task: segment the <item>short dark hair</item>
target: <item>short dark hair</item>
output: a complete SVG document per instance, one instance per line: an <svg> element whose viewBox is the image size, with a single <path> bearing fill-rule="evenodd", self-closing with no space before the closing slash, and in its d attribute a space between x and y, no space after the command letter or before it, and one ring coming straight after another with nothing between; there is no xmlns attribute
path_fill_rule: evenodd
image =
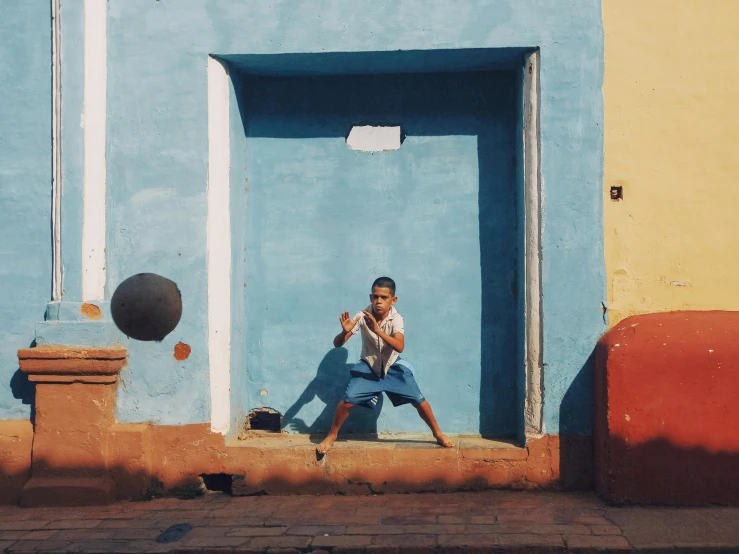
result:
<svg viewBox="0 0 739 554"><path fill-rule="evenodd" d="M392 296L395 296L396 286L394 280L388 277L379 277L373 282L372 287L372 291L376 287L382 288L386 288L390 289Z"/></svg>

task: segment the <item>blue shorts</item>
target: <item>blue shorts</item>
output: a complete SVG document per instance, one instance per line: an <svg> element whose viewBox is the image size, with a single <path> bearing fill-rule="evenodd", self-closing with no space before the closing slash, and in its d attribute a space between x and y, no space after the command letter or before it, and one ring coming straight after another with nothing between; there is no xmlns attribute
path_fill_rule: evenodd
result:
<svg viewBox="0 0 739 554"><path fill-rule="evenodd" d="M345 402L374 409L382 392L386 394L395 407L409 403L415 406L422 403L425 399L420 390L414 378L412 367L406 362L398 359L389 369L385 377L381 378L373 372L367 363L361 359L351 369L351 379L348 384L343 398Z"/></svg>

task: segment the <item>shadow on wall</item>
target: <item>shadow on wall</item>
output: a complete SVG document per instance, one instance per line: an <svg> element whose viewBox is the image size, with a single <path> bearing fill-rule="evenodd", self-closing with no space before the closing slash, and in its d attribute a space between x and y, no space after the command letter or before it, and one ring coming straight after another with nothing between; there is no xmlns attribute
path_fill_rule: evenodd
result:
<svg viewBox="0 0 739 554"><path fill-rule="evenodd" d="M9 384L11 392L14 398L21 401L23 405L30 405L30 419L32 423L35 421L35 384L29 380L27 375L18 367L12 376ZM34 348L37 342L34 340L30 343L29 348Z"/></svg>
<svg viewBox="0 0 739 554"><path fill-rule="evenodd" d="M724 452L712 453L703 448L688 448L678 447L666 439L658 439L637 445L631 445L618 436L609 440L607 453L608 461L599 468L597 490L608 501L619 504L629 502L689 506L713 504L739 506L739 452Z"/></svg>
<svg viewBox="0 0 739 554"><path fill-rule="evenodd" d="M348 351L344 348L335 348L328 351L319 365L316 375L296 401L283 415L283 427L285 431L310 435L311 441L317 443L323 439L330 428L336 406L342 398L350 378L350 369L353 364L347 363ZM382 395L375 410L357 406L351 412L341 430L340 437L348 435L366 437L377 437L377 421L382 410L383 398ZM296 416L304 406L313 401L316 397L326 405L320 414L311 425Z"/></svg>
<svg viewBox="0 0 739 554"><path fill-rule="evenodd" d="M592 432L593 410L593 376L594 354L591 353L566 392L560 405L559 421L560 429L560 476L562 488L569 490L589 490L593 488L594 478L594 461Z"/></svg>

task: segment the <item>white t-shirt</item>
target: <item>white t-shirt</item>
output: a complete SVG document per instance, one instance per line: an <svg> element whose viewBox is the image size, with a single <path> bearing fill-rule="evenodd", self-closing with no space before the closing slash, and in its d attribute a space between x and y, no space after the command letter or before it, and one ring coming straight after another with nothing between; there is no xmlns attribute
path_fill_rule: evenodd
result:
<svg viewBox="0 0 739 554"><path fill-rule="evenodd" d="M377 375L384 377L389 369L399 357L399 353L386 343L376 334L371 331L365 322L365 317L363 313L359 313L354 317L361 316L359 320L352 330L352 334L357 335L361 329L362 337L362 343L361 358L367 362L370 367ZM404 323L403 318L393 306L385 319L380 323L380 327L384 333L391 336L395 333L404 333ZM365 309L373 314L371 305Z"/></svg>

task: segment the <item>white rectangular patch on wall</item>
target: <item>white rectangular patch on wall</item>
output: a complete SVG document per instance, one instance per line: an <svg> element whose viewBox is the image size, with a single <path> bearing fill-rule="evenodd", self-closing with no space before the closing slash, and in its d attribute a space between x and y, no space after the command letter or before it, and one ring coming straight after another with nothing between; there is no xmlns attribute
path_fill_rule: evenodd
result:
<svg viewBox="0 0 739 554"><path fill-rule="evenodd" d="M398 150L401 145L401 131L400 126L353 126L346 140L347 144L349 148L356 151L371 152L376 152Z"/></svg>

